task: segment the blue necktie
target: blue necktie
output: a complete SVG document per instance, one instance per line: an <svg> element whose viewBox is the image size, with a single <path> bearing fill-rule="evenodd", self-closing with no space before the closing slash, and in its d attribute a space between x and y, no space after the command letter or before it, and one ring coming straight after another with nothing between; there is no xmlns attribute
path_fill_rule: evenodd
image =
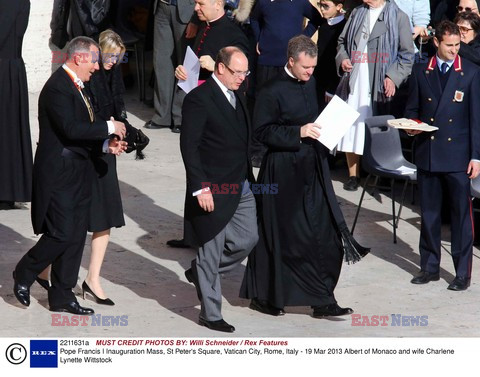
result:
<svg viewBox="0 0 480 377"><path fill-rule="evenodd" d="M444 74L446 73L448 68L448 64L444 62L443 64L442 62L441 69L441 73Z"/></svg>

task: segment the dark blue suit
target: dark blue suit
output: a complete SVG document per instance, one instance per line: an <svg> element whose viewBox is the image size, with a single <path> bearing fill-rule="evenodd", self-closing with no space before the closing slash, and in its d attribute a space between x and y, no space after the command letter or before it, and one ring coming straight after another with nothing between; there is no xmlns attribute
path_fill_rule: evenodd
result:
<svg viewBox="0 0 480 377"><path fill-rule="evenodd" d="M431 273L438 273L440 264L441 232L441 216L442 196L447 196L450 203L451 213L451 251L457 277L470 278L472 265L473 227L469 178L466 173L469 162L473 159L480 160L480 69L472 63L457 56L452 66L443 78L434 55L427 64L418 64L413 67L410 85L410 91L405 113L406 118L418 119L439 128L437 131L420 133L416 138L415 160L418 170L418 180L421 203L421 217L422 221L420 240L421 270Z"/></svg>

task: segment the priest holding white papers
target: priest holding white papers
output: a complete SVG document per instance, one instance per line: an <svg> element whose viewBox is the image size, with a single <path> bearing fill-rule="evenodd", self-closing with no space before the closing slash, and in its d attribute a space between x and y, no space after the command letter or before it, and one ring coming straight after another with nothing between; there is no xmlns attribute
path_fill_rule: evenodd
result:
<svg viewBox="0 0 480 377"><path fill-rule="evenodd" d="M369 251L355 242L347 227L333 190L327 161L328 149L316 139L322 134L321 125L313 123L318 115L317 98L315 80L312 75L317 62L317 47L307 36L297 36L290 40L288 46L288 62L283 72L263 86L257 99L253 118L254 134L268 149L261 166L258 181L261 185L262 194L259 198L259 242L249 257L240 296L251 299L250 308L266 314L276 316L285 314L284 308L288 306L312 306L313 316L318 318L351 314L354 310L338 306L334 293L340 274L343 256L349 262L357 261Z"/></svg>

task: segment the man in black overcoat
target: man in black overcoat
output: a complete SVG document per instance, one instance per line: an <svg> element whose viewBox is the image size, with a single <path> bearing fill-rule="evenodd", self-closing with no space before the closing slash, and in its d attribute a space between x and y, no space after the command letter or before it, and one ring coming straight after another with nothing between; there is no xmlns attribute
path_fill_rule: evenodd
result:
<svg viewBox="0 0 480 377"><path fill-rule="evenodd" d="M416 135L415 146L415 160L418 170L418 185L421 204L420 263L421 273L410 281L414 284L425 284L431 281L439 280L441 245L441 219L442 197L448 197L451 213L451 251L456 273L455 279L449 284L448 289L458 291L467 289L470 284L473 249L473 229L470 187L470 181L480 173L480 117L478 111L480 104L480 70L476 65L458 55L460 44L460 32L458 26L449 21L442 21L437 25L434 42L438 52L427 63L414 65L410 81L410 91L405 113L406 117L419 120L437 127L438 131L430 132L408 131L409 134Z"/></svg>
<svg viewBox="0 0 480 377"><path fill-rule="evenodd" d="M214 74L202 85L194 89L186 96L183 108L183 128L180 140L181 151L185 166L187 179L187 189L185 203L184 227L185 239L189 244L199 246L197 256L185 274L188 280L195 284L201 304L199 324L216 331L231 332L235 330L233 326L224 321L221 312L221 296L220 274L230 271L247 256L258 240L255 200L247 181L254 182L248 151L251 135L250 125L244 95L236 92L248 74L248 61L245 55L240 49L231 46L221 49L216 60Z"/></svg>
<svg viewBox="0 0 480 377"><path fill-rule="evenodd" d="M102 148L104 152L119 154L126 148L125 143L112 139L108 139L111 133L123 138L125 134L125 127L123 123L115 121L96 121L89 99L82 89L84 84L99 67L99 47L91 38L79 37L71 41L67 50L68 61L52 75L43 88L39 98L39 115L40 135L34 163L33 176L32 221L35 234L44 233L37 243L18 263L13 274L14 280L14 294L23 305L29 306L30 300L29 288L37 278L38 274L51 264L51 286L48 291L50 311L60 311L83 315L93 314L93 310L79 305L72 290L76 284L87 230L88 213L92 181L91 163L89 159L91 148Z"/></svg>
<svg viewBox="0 0 480 377"><path fill-rule="evenodd" d="M234 46L240 48L245 54L248 50L248 39L238 25L229 20L225 12L223 0L197 0L195 8L198 18L202 21L192 49L199 58L201 67L199 79L199 84L209 78L214 70L215 58L220 49L229 46ZM167 245L172 247L187 248L191 246L183 239L175 239L167 241ZM187 72L183 66L179 65L175 70L175 77L180 80L187 80ZM175 95L182 105L185 94L185 92L178 87ZM173 116L176 124L182 123L180 114L177 114L179 119L175 119L175 113ZM247 86L244 83L241 89ZM177 131L180 131L177 126Z"/></svg>

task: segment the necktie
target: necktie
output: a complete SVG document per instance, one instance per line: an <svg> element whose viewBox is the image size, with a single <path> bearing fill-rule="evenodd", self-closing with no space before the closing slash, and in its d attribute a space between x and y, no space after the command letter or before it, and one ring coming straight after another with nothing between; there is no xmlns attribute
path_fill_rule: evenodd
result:
<svg viewBox="0 0 480 377"><path fill-rule="evenodd" d="M88 110L90 119L92 123L95 121L95 117L92 105L88 96L84 90L80 89L80 91L81 93Z"/></svg>
<svg viewBox="0 0 480 377"><path fill-rule="evenodd" d="M236 100L234 92L231 90L227 90L227 92L229 96L229 101L233 108L235 109L236 107Z"/></svg>
<svg viewBox="0 0 480 377"><path fill-rule="evenodd" d="M443 64L442 62L441 69L441 73L444 74L446 73L448 68L448 64L444 62Z"/></svg>

